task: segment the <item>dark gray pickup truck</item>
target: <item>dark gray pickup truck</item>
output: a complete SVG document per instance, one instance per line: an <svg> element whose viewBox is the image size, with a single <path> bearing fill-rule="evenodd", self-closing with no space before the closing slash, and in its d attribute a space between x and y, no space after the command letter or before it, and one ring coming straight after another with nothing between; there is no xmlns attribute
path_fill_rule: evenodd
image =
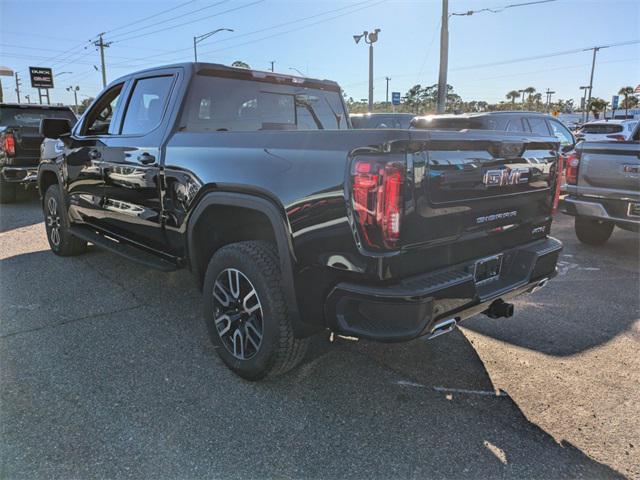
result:
<svg viewBox="0 0 640 480"><path fill-rule="evenodd" d="M40 127L45 136L64 142L60 156L42 161L38 175L49 245L60 256L82 254L89 242L161 271L188 267L203 287L205 321L220 358L236 373L251 380L288 371L302 359L309 335L324 331L388 342L406 341L421 336L434 337L451 330L461 320L482 312L494 318L513 315L512 297L538 289L554 276L561 243L548 236L559 188L557 171L558 139L534 134L485 131L442 132L401 129L352 129L339 86L334 82L200 63L187 63L140 71L115 80L96 99L73 129L65 120L45 119Z"/></svg>
<svg viewBox="0 0 640 480"><path fill-rule="evenodd" d="M629 141L578 142L575 156L568 159L565 172L566 182L564 189L568 195L564 200L562 210L566 213L575 217L575 229L578 239L584 243L592 245L600 245L605 243L611 235L615 226L630 231L640 232L640 122L636 127Z"/></svg>

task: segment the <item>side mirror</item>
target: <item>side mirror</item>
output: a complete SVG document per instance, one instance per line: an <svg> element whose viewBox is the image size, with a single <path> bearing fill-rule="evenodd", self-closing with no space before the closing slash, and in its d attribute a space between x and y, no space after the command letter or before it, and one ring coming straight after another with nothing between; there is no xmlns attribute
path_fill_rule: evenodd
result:
<svg viewBox="0 0 640 480"><path fill-rule="evenodd" d="M561 152L563 153L567 153L574 149L575 148L575 144L570 144L562 146L561 147Z"/></svg>
<svg viewBox="0 0 640 480"><path fill-rule="evenodd" d="M62 137L67 136L71 133L71 122L67 119L45 118L41 120L39 129L40 135L44 136L45 138L58 139Z"/></svg>

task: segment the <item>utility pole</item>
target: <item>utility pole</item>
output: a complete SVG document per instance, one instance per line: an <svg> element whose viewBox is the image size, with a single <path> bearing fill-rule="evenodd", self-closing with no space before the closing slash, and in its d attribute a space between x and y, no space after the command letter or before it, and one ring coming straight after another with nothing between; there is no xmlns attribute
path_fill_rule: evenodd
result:
<svg viewBox="0 0 640 480"><path fill-rule="evenodd" d="M273 71L274 73L274 67L275 61L270 61L271 69L270 67L272 73Z"/></svg>
<svg viewBox="0 0 640 480"><path fill-rule="evenodd" d="M549 113L551 101L551 96L557 92L551 90L548 88L545 93L546 93L547 99L546 103L547 105L547 110Z"/></svg>
<svg viewBox="0 0 640 480"><path fill-rule="evenodd" d="M75 112L77 115L79 110L78 105L77 93L79 90L79 86L74 86L76 87L70 86L65 89L68 91L73 91L74 95L75 105Z"/></svg>
<svg viewBox="0 0 640 480"><path fill-rule="evenodd" d="M439 77L438 86L437 109L437 113L441 114L445 112L447 93L447 80L448 58L449 39L448 24L449 15L448 10L448 0L442 0L442 15L441 26L440 49L440 56Z"/></svg>
<svg viewBox="0 0 640 480"><path fill-rule="evenodd" d="M21 83L20 81L18 72L15 72L15 82L16 86L15 90L17 97L17 103L20 103L20 89Z"/></svg>
<svg viewBox="0 0 640 480"><path fill-rule="evenodd" d="M592 65L591 69L589 86L588 95L586 103L586 118L585 122L589 121L589 115L590 103L592 95L593 81L596 58L597 51L603 48L608 48L606 47L593 47L584 51L593 50Z"/></svg>
<svg viewBox="0 0 640 480"><path fill-rule="evenodd" d="M104 43L103 38L104 32L99 34L99 40L93 44L100 49L101 64L102 70L102 78L103 88L107 86L106 77L106 71L104 53L104 49L109 47L112 42Z"/></svg>
<svg viewBox="0 0 640 480"><path fill-rule="evenodd" d="M386 83L386 91L385 102L387 105L388 107L389 101L389 83L391 79L390 77L385 77Z"/></svg>
<svg viewBox="0 0 640 480"><path fill-rule="evenodd" d="M353 35L354 41L358 44L360 40L364 37L365 43L369 45L369 76L368 107L368 111L370 114L373 110L373 93L374 89L373 84L373 44L378 41L378 35L381 29L376 28L373 32L369 32L365 31L360 35Z"/></svg>
<svg viewBox="0 0 640 480"><path fill-rule="evenodd" d="M587 104L586 103L587 92L589 88L589 86L580 86L582 87L578 87L584 92L582 98L582 106L584 110L583 121L583 122L587 122L584 120L586 117Z"/></svg>

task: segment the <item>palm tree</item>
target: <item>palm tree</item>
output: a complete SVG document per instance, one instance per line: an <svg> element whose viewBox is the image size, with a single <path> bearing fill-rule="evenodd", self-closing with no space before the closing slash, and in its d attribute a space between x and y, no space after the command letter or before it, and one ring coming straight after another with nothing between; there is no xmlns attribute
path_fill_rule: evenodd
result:
<svg viewBox="0 0 640 480"><path fill-rule="evenodd" d="M231 65L233 67L239 68L250 69L250 65L243 61L237 60L238 61L234 61Z"/></svg>
<svg viewBox="0 0 640 480"><path fill-rule="evenodd" d="M506 94L506 98L511 100L512 106L516 105L515 104L515 100L520 96L520 93L516 90L512 90Z"/></svg>
<svg viewBox="0 0 640 480"><path fill-rule="evenodd" d="M623 95L624 97L625 109L625 116L628 116L628 99L630 95L633 95L634 91L633 87L629 86L627 86L621 88L618 93L619 95Z"/></svg>
<svg viewBox="0 0 640 480"><path fill-rule="evenodd" d="M534 92L535 94L536 90L534 87L527 87L524 91L528 96L527 102L530 104L531 104L531 98ZM524 100L524 96L523 94L523 98Z"/></svg>
<svg viewBox="0 0 640 480"><path fill-rule="evenodd" d="M590 111L593 112L595 118L598 119L599 117L600 112L605 111L608 104L609 103L602 99L597 97L593 97L590 102L589 107Z"/></svg>

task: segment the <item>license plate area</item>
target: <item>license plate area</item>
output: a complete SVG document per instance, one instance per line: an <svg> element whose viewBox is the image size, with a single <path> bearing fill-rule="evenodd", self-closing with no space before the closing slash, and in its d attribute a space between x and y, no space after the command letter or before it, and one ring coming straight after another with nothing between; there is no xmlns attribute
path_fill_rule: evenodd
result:
<svg viewBox="0 0 640 480"><path fill-rule="evenodd" d="M499 278L501 270L503 255L500 254L478 260L474 266L474 280L476 284L482 284Z"/></svg>
<svg viewBox="0 0 640 480"><path fill-rule="evenodd" d="M640 217L640 202L630 202L628 206L628 216L633 217Z"/></svg>

